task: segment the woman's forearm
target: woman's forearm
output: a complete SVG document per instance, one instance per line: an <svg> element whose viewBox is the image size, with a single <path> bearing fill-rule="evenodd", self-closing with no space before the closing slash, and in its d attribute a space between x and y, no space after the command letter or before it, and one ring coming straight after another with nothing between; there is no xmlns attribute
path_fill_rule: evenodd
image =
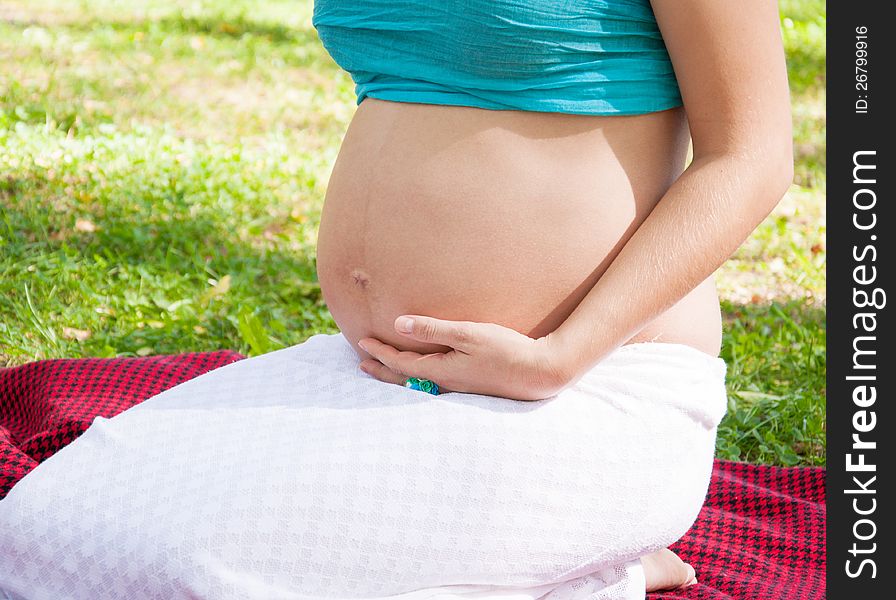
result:
<svg viewBox="0 0 896 600"><path fill-rule="evenodd" d="M574 381L711 275L735 250L767 215L784 194L792 179L792 161L788 150L765 156L729 153L696 158L667 192L629 240L599 280L561 326L546 337L553 359L563 361L558 368L563 379Z"/></svg>

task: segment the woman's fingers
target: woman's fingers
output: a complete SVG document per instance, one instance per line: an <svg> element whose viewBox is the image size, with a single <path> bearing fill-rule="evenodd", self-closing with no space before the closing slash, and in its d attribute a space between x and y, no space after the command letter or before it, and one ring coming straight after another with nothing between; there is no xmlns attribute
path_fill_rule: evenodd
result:
<svg viewBox="0 0 896 600"><path fill-rule="evenodd" d="M400 385L404 385L407 377L390 369L376 359L365 359L360 365L361 370L381 381L388 383L392 383Z"/></svg>
<svg viewBox="0 0 896 600"><path fill-rule="evenodd" d="M360 363L361 370L379 380L388 383L393 383L398 385L405 386L408 376L404 375L393 370L375 359L366 359ZM440 393L448 393L450 390L440 385Z"/></svg>
<svg viewBox="0 0 896 600"><path fill-rule="evenodd" d="M405 315L397 318L394 324L395 330L402 335L421 341L448 346L457 350L464 352L468 351L475 343L478 323L466 321L451 321L416 315Z"/></svg>
<svg viewBox="0 0 896 600"><path fill-rule="evenodd" d="M374 338L365 338L359 341L359 346L381 363L398 374L406 377L411 376L428 379L438 382L441 373L440 364L446 355L442 353L422 354L411 351L401 351Z"/></svg>

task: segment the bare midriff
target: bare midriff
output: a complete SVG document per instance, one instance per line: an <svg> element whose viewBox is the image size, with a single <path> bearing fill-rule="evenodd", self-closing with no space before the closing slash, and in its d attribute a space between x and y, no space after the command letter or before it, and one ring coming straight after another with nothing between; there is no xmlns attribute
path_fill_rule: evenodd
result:
<svg viewBox="0 0 896 600"><path fill-rule="evenodd" d="M337 325L361 357L368 357L356 344L362 337L375 337L398 348L426 352L447 350L444 346L415 342L394 332L394 320L401 314L422 314L444 319L499 323L535 338L548 334L566 320L685 167L689 138L682 108L635 116L600 116L489 110L477 108L390 102L367 98L360 104L347 131L329 182L318 236L317 265L322 294ZM644 327L627 343L649 341L686 344L712 355L718 354L721 337L719 300L711 278Z"/></svg>

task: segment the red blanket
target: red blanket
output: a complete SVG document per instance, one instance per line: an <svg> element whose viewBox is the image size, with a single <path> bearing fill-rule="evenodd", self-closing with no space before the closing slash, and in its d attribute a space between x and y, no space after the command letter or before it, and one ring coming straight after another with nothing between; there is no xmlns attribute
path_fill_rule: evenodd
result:
<svg viewBox="0 0 896 600"><path fill-rule="evenodd" d="M825 598L825 470L818 468L782 468L717 461L706 503L693 527L672 549L696 567L699 583L680 592L648 595L650 600L816 600ZM172 386L243 357L233 351L139 358L48 360L0 370L0 498L4 497L16 482L42 461L83 433L96 416L112 416Z"/></svg>

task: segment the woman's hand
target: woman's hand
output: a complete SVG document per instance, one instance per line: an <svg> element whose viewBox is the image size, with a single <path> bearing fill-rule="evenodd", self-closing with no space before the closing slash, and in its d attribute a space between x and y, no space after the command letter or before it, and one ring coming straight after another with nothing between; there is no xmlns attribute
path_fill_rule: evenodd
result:
<svg viewBox="0 0 896 600"><path fill-rule="evenodd" d="M405 380L411 376L430 380L439 385L441 392L453 391L483 394L519 400L538 400L553 396L570 383L563 373L559 354L551 346L550 336L534 339L509 328L492 323L442 320L424 316L407 315L396 318L395 332L414 340L450 346L451 351L425 354L409 351L401 351L374 338L362 338L358 345L375 358L363 360L360 366L363 371L383 381L404 385Z"/></svg>

